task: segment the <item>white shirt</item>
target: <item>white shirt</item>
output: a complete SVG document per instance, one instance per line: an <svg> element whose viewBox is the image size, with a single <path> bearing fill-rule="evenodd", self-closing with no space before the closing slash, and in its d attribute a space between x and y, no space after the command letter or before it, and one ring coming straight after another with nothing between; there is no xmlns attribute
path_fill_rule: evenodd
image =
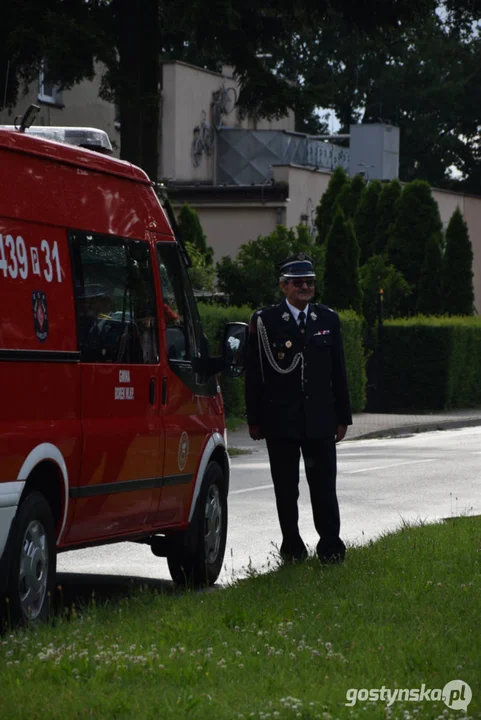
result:
<svg viewBox="0 0 481 720"><path fill-rule="evenodd" d="M286 301L287 305L297 324L299 325L299 314L301 311L288 302L286 298ZM305 319L307 323L307 316L308 312L309 304L307 304L303 312L305 313Z"/></svg>

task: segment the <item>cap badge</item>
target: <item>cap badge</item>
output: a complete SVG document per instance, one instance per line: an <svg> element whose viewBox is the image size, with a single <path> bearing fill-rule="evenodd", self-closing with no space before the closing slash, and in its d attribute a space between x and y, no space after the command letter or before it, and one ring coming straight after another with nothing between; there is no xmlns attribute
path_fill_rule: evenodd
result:
<svg viewBox="0 0 481 720"><path fill-rule="evenodd" d="M292 346L292 342L289 340L287 340L285 344L286 349L287 348L291 348Z"/></svg>
<svg viewBox="0 0 481 720"><path fill-rule="evenodd" d="M311 311L310 316L313 321L317 320L317 314L315 312L312 312Z"/></svg>
<svg viewBox="0 0 481 720"><path fill-rule="evenodd" d="M282 316L283 320L287 322L290 318L291 316L289 312L284 312Z"/></svg>
<svg viewBox="0 0 481 720"><path fill-rule="evenodd" d="M301 252L297 254L299 255L297 256L299 260L305 260L306 258L306 257L305 253Z"/></svg>

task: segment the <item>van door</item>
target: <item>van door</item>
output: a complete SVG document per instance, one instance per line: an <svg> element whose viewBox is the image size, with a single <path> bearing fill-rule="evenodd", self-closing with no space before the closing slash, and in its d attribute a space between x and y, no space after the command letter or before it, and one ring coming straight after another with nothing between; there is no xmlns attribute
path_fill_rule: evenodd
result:
<svg viewBox="0 0 481 720"><path fill-rule="evenodd" d="M69 233L74 270L78 339L81 358L83 454L79 486L71 491L75 501L75 512L67 542L83 542L142 530L151 524L160 492L158 459L164 447L159 407L158 371L159 365L157 307L153 271L153 256L149 242L76 231Z"/></svg>
<svg viewBox="0 0 481 720"><path fill-rule="evenodd" d="M176 242L166 241L156 243L157 256L161 285L163 305L163 317L161 321L162 394L161 402L165 435L165 444L161 498L156 521L157 526L176 524L187 521L193 492L193 481L198 468L204 447L221 415L222 407L217 408L217 418L213 417L213 398L216 394L217 382L213 376L205 382L195 374L192 360L200 354L199 345L200 325L189 279Z"/></svg>

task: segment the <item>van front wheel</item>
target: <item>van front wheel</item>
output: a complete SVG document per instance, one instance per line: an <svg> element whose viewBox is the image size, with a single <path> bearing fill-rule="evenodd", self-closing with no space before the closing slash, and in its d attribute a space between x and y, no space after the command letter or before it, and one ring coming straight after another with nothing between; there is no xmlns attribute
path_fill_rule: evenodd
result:
<svg viewBox="0 0 481 720"><path fill-rule="evenodd" d="M207 467L197 505L191 525L187 531L180 536L172 538L172 544L167 555L167 559L170 573L173 580L177 585L197 587L214 584L221 572L226 545L228 510L224 478L222 470L218 463L212 461Z"/></svg>
<svg viewBox="0 0 481 720"><path fill-rule="evenodd" d="M10 567L7 600L7 619L11 624L26 623L45 620L49 613L55 581L56 563L56 544L54 520L51 509L44 496L40 492L34 491L25 498L19 508L12 527L12 534L9 540Z"/></svg>

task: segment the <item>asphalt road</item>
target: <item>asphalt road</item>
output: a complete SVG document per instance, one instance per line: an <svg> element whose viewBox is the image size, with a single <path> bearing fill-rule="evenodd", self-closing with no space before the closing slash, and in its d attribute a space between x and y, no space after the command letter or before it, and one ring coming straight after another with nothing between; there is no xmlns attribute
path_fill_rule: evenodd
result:
<svg viewBox="0 0 481 720"><path fill-rule="evenodd" d="M338 447L338 493L341 511L342 535L347 544L359 544L399 527L403 521L415 522L419 520L433 522L442 518L465 514L474 515L481 514L481 427L439 431L404 437L343 442ZM225 583L245 575L249 567L259 571L265 570L277 562L276 546L280 541L274 498L265 446L260 446L258 452L233 458L231 464L231 488L229 498L229 528L224 568L218 582ZM112 595L118 587L125 588L126 576L140 583L168 588L170 577L165 559L154 557L148 547L131 543L121 543L90 549L62 553L58 560L59 580L65 588L81 585L87 593L96 583L104 587L112 584ZM301 533L307 545L314 550L317 540L310 509L308 487L302 471L299 504Z"/></svg>

